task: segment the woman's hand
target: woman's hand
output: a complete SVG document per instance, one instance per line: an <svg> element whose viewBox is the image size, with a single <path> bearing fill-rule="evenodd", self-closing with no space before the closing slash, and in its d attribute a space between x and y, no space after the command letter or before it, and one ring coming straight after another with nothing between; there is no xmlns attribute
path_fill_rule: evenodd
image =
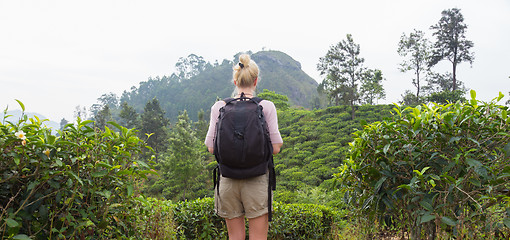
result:
<svg viewBox="0 0 510 240"><path fill-rule="evenodd" d="M277 144L272 144L273 148L273 155L279 153L283 144L284 143L275 143Z"/></svg>

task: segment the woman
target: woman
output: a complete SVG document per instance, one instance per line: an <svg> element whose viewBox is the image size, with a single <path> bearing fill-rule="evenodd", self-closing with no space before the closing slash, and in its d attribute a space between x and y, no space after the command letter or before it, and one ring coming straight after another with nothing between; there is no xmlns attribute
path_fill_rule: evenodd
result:
<svg viewBox="0 0 510 240"><path fill-rule="evenodd" d="M263 239L267 239L268 225L268 188L269 180L266 172L266 175L245 179L235 179L220 177L219 193L222 197L220 198L215 190L215 212L221 217L225 219L230 240L245 240L245 216L249 220L249 240ZM242 54L239 58L239 63L234 66L233 77L233 82L235 86L234 98L239 98L243 92L246 97L254 97L256 86L258 82L259 69L256 63L246 54ZM263 108L263 112L268 126L272 145L273 145L273 154L277 154L283 144L278 128L276 108L272 102L264 100L259 103ZM206 136L205 143L208 148L209 152L214 153L214 141L216 130L216 125L219 114L219 109L225 105L225 101L218 101L211 108L211 114L209 128L208 132Z"/></svg>

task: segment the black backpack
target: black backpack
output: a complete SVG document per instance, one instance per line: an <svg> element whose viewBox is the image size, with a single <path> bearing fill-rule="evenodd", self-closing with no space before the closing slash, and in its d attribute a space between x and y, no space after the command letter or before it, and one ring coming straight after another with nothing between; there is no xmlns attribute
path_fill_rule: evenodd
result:
<svg viewBox="0 0 510 240"><path fill-rule="evenodd" d="M269 185L268 189L269 209L271 210L271 190L275 190L276 185L273 158L273 149L269 134L268 127L263 112L263 107L259 104L263 99L255 97L253 98L246 98L243 92L239 98L228 98L223 100L226 104L221 108L216 127L216 136L214 140L214 152L218 165L214 172L214 186L217 188L219 196L219 175L229 178L242 179L254 177L262 175L269 171ZM269 210L269 219L271 219L271 212Z"/></svg>

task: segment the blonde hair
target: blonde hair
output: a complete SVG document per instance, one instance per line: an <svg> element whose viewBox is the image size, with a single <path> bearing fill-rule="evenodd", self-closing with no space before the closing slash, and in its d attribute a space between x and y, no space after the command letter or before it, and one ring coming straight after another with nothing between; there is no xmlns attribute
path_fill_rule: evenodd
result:
<svg viewBox="0 0 510 240"><path fill-rule="evenodd" d="M239 64L234 65L233 72L233 79L237 84L237 86L242 88L249 87L253 86L259 74L259 69L256 63L252 60L248 54L241 54L239 57Z"/></svg>

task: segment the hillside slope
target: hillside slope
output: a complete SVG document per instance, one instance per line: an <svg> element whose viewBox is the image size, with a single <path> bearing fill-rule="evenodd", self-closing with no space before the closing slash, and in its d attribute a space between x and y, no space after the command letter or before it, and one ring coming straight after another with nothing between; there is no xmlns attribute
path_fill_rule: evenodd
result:
<svg viewBox="0 0 510 240"><path fill-rule="evenodd" d="M139 87L134 87L129 91L125 91L121 98L121 102L125 101L139 112L142 112L146 102L154 98L158 99L162 108L171 120L175 120L179 113L186 109L191 119L197 120L197 113L201 110L208 111L211 105L218 99L230 97L234 89L232 82L232 71L233 61L223 60L223 62L207 68L199 74L187 80L180 80L172 76L155 77L140 83ZM260 71L260 81L256 91L260 92L264 89L268 89L277 93L286 95L289 97L291 105L297 106L310 107L310 102L317 94L316 90L317 82L305 73L301 68L300 63L296 61L286 54L278 51L261 51L251 55L252 59L259 65Z"/></svg>

